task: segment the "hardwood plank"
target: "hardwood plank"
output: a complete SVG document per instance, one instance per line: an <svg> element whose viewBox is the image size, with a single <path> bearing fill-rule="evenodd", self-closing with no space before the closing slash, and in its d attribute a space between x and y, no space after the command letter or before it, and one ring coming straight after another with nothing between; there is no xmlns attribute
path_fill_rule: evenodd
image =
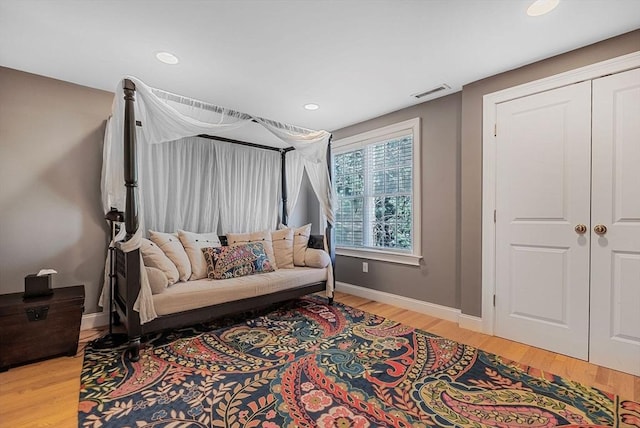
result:
<svg viewBox="0 0 640 428"><path fill-rule="evenodd" d="M103 329L81 331L79 350L75 357L63 357L14 368L0 374L0 425L14 428L53 427L76 427L80 374L82 366L84 348L88 342L104 334ZM640 401L640 378L591 364L587 362L542 350L526 345L460 328L456 323L451 322L340 292L336 292L336 301L446 337L502 356L511 360L562 376L575 381L620 395L625 399Z"/></svg>
<svg viewBox="0 0 640 428"><path fill-rule="evenodd" d="M0 420L12 427L73 427L77 425L77 415L78 397L80 385L80 373L82 366L83 354L72 357L61 357L11 369L7 372L0 374Z"/></svg>

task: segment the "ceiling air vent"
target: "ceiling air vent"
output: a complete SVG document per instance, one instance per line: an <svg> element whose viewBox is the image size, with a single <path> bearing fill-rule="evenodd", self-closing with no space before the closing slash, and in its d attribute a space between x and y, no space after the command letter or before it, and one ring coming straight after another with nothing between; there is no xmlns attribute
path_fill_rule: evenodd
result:
<svg viewBox="0 0 640 428"><path fill-rule="evenodd" d="M411 95L417 99L422 99L420 98L426 97L445 90L450 89L450 86L446 84L443 84L439 86L421 93Z"/></svg>

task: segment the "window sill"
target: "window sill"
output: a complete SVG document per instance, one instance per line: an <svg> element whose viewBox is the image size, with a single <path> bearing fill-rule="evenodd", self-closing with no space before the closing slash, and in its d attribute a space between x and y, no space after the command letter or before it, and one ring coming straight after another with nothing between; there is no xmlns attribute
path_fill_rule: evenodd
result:
<svg viewBox="0 0 640 428"><path fill-rule="evenodd" d="M336 248L336 255L360 258L372 260L376 260L394 263L416 266L420 266L421 255L408 254L387 252L370 249Z"/></svg>

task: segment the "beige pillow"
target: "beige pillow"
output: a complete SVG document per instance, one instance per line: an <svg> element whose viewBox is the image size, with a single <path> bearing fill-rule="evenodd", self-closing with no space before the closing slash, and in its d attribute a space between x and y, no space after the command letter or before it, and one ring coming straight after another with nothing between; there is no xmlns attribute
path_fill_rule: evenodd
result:
<svg viewBox="0 0 640 428"><path fill-rule="evenodd" d="M159 269L164 273L168 280L169 284L175 284L179 279L179 272L175 265L157 245L148 239L143 238L142 240L140 249L145 267L151 267Z"/></svg>
<svg viewBox="0 0 640 428"><path fill-rule="evenodd" d="M270 231L266 230L262 231L249 233L228 233L227 236L228 246L241 245L253 242L261 242L270 261L273 268L278 269L277 262L275 256Z"/></svg>
<svg viewBox="0 0 640 428"><path fill-rule="evenodd" d="M190 280L202 279L207 277L207 263L201 249L209 247L220 247L221 245L218 235L215 233L200 234L178 230L178 237L183 246L191 265L191 273Z"/></svg>
<svg viewBox="0 0 640 428"><path fill-rule="evenodd" d="M163 233L149 230L149 232L151 241L158 245L167 256L175 265L179 273L179 277L181 281L188 281L191 275L191 265L188 257L182 244L176 235L168 233Z"/></svg>
<svg viewBox="0 0 640 428"><path fill-rule="evenodd" d="M293 256L295 266L305 266L305 252L307 248L311 230L311 223L294 229Z"/></svg>
<svg viewBox="0 0 640 428"><path fill-rule="evenodd" d="M168 278L167 277L162 270L152 267L145 267L145 268L149 282L151 290L153 295L162 293L166 289L169 284Z"/></svg>
<svg viewBox="0 0 640 428"><path fill-rule="evenodd" d="M328 266L330 262L330 257L328 253L323 250L319 249L308 248L305 253L305 264L310 267L317 268L324 268Z"/></svg>
<svg viewBox="0 0 640 428"><path fill-rule="evenodd" d="M289 228L286 228L271 232L272 243L275 257L278 268L284 268L289 269L294 268L293 255L293 229Z"/></svg>

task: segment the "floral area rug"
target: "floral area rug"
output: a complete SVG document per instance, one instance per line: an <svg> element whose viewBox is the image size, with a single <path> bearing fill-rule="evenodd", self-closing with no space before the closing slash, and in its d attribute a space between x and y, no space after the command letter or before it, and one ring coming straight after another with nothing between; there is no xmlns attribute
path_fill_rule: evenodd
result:
<svg viewBox="0 0 640 428"><path fill-rule="evenodd" d="M333 427L465 427L640 426L640 404L506 360L495 355L340 304L329 306L319 299L306 298L253 314L246 318L227 319L217 323L164 333L151 338L142 349L140 361L133 364L125 359L124 349L108 350L86 349L81 379L79 418L80 427Z"/></svg>

